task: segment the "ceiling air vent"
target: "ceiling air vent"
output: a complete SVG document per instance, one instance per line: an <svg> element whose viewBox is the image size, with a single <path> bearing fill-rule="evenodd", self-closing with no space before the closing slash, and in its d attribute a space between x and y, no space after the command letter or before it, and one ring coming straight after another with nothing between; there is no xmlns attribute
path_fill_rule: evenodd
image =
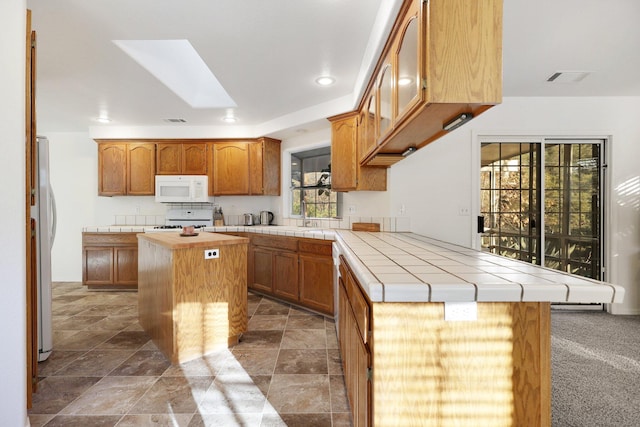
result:
<svg viewBox="0 0 640 427"><path fill-rule="evenodd" d="M186 120L181 118L168 118L163 120L166 122L171 123L186 123Z"/></svg>
<svg viewBox="0 0 640 427"><path fill-rule="evenodd" d="M557 71L547 78L547 82L562 83L577 83L581 81L588 76L591 72L583 71Z"/></svg>

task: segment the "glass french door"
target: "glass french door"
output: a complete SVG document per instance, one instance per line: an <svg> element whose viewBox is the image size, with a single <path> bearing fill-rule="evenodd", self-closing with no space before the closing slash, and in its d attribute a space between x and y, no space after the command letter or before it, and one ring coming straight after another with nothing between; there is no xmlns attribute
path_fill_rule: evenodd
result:
<svg viewBox="0 0 640 427"><path fill-rule="evenodd" d="M482 142L481 147L480 187L481 243L482 250L594 279L602 280L603 227L603 184L604 140L560 140L544 139L539 141L519 142Z"/></svg>

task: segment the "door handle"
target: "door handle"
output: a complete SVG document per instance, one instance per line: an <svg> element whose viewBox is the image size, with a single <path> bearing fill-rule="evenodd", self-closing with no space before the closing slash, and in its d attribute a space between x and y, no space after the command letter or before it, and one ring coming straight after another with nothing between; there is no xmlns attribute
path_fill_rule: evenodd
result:
<svg viewBox="0 0 640 427"><path fill-rule="evenodd" d="M477 219L477 233L483 233L484 231L484 216L478 216Z"/></svg>

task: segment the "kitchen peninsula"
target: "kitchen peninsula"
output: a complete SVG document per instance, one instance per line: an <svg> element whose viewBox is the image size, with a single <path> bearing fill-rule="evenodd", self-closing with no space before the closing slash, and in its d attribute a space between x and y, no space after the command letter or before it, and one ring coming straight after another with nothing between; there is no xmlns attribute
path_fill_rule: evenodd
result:
<svg viewBox="0 0 640 427"><path fill-rule="evenodd" d="M187 236L172 232L168 233L148 233L138 234L138 294L139 322L161 351L174 363L180 363L200 357L212 351L236 344L240 335L247 330L247 238L211 233L203 233Z"/></svg>

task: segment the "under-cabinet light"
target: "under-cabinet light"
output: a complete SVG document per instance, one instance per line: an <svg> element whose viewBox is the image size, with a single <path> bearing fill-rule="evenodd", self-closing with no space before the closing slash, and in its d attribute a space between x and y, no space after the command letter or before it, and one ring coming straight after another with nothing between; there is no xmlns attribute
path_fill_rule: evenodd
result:
<svg viewBox="0 0 640 427"><path fill-rule="evenodd" d="M443 125L443 130L447 131L451 131L459 127L473 118L473 114L471 113L462 113L451 121Z"/></svg>
<svg viewBox="0 0 640 427"><path fill-rule="evenodd" d="M410 146L412 147L408 147L402 154L403 157L406 157L414 153L418 149L414 146Z"/></svg>

